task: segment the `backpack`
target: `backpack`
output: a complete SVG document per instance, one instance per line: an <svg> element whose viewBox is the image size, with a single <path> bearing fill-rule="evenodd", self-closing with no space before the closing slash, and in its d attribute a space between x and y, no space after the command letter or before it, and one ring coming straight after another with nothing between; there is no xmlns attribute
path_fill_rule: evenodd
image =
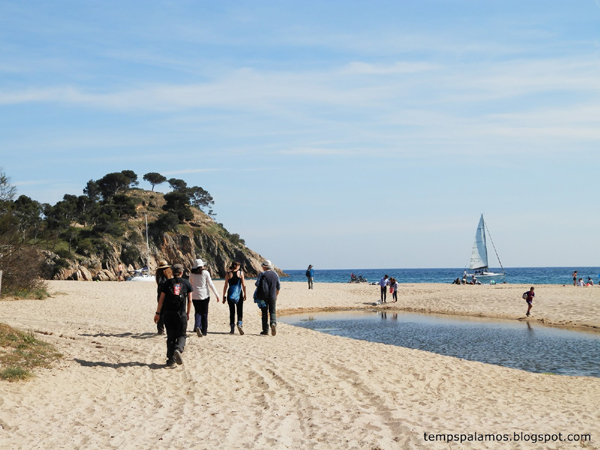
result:
<svg viewBox="0 0 600 450"><path fill-rule="evenodd" d="M164 308L169 311L185 311L185 307L187 298L188 291L181 278L172 278L166 282L170 284L168 290L165 296L164 304Z"/></svg>
<svg viewBox="0 0 600 450"><path fill-rule="evenodd" d="M254 298L260 300L267 300L268 298L269 290L269 286L267 281L264 275L264 273L261 273L256 283L257 286L254 294Z"/></svg>
<svg viewBox="0 0 600 450"><path fill-rule="evenodd" d="M306 277L310 277L310 270L307 270L306 273Z"/></svg>

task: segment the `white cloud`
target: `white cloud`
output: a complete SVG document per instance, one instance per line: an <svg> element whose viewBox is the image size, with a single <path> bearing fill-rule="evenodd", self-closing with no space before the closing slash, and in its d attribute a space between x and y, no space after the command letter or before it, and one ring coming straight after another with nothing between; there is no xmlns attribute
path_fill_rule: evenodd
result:
<svg viewBox="0 0 600 450"><path fill-rule="evenodd" d="M361 62L352 62L340 70L340 73L344 74L361 75L384 75L403 74L424 72L438 70L441 66L438 64L425 63L419 62L397 62L393 64L383 65L385 64L372 64Z"/></svg>

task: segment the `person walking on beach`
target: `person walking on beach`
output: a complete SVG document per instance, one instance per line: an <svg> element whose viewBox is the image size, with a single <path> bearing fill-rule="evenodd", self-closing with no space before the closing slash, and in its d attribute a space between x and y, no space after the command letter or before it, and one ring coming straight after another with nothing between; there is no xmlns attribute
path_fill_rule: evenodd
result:
<svg viewBox="0 0 600 450"><path fill-rule="evenodd" d="M124 267L122 263L119 263L118 266L118 281L124 281L123 275L124 269Z"/></svg>
<svg viewBox="0 0 600 450"><path fill-rule="evenodd" d="M577 281L578 271L574 271L572 275L573 279L573 286L577 286Z"/></svg>
<svg viewBox="0 0 600 450"><path fill-rule="evenodd" d="M194 307L195 313L194 330L199 337L207 336L208 320L207 321L210 298L209 286L216 298L218 304L220 300L218 294L208 271L204 269L205 264L202 259L196 259L192 268L189 280L193 290L192 299Z"/></svg>
<svg viewBox="0 0 600 450"><path fill-rule="evenodd" d="M183 266L179 264L175 264L172 268L173 274L173 278L163 283L158 305L154 318L154 322L158 323L162 315L167 334L167 366L172 367L176 363L179 365L183 363L182 354L184 350L186 341L186 330L191 308L192 300L192 287L189 282L181 277L183 273Z"/></svg>
<svg viewBox="0 0 600 450"><path fill-rule="evenodd" d="M392 297L394 302L397 302L397 298L398 284L397 280L393 277L389 279L390 291L392 293Z"/></svg>
<svg viewBox="0 0 600 450"><path fill-rule="evenodd" d="M155 274L155 278L157 285L157 302L159 301L163 283L173 278L173 273L170 265L165 261L161 260ZM161 315L157 324L157 334L161 335L165 335L165 330L164 321Z"/></svg>
<svg viewBox="0 0 600 450"><path fill-rule="evenodd" d="M528 292L526 292L525 298L527 305L528 303L528 308L526 314L527 318L528 317L530 316L530 312L532 308L532 302L535 295L534 291L534 287L532 286Z"/></svg>
<svg viewBox="0 0 600 450"><path fill-rule="evenodd" d="M389 285L388 276L387 274L382 278L381 278L379 282L380 288L380 293L381 297L380 299L380 303L386 303L387 288Z"/></svg>
<svg viewBox="0 0 600 450"><path fill-rule="evenodd" d="M256 299L259 305L263 304L266 306L260 306L262 317L262 330L261 335L269 335L269 315L270 317L270 323L271 335L276 336L276 303L280 289L280 282L279 277L273 269L273 266L270 260L265 260L262 264L262 272L259 276L255 284L257 288L255 294Z"/></svg>
<svg viewBox="0 0 600 450"><path fill-rule="evenodd" d="M306 272L306 276L308 280L308 289L313 289L314 274L314 270L312 265L309 265L307 270Z"/></svg>
<svg viewBox="0 0 600 450"><path fill-rule="evenodd" d="M234 334L236 323L235 319L236 311L237 309L237 328L240 335L244 335L243 326L243 302L246 301L246 288L244 274L240 269L240 263L235 261L230 265L230 270L226 275L223 290L223 302L227 301L230 312L230 334Z"/></svg>

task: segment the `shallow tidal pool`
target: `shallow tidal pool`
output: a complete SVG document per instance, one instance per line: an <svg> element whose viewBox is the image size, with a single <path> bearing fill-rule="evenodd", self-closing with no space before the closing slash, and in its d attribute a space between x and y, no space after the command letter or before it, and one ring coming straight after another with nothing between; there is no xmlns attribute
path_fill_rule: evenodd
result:
<svg viewBox="0 0 600 450"><path fill-rule="evenodd" d="M600 334L549 327L525 321L517 321L482 319L383 311L347 311L343 312L300 314L278 317L281 322L334 335L432 352L448 356L540 373L549 373L563 375L600 377Z"/></svg>

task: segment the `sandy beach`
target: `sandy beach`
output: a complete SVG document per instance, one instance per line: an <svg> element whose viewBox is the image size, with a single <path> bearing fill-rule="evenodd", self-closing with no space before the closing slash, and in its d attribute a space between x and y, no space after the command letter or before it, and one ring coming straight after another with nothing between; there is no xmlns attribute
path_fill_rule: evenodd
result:
<svg viewBox="0 0 600 450"><path fill-rule="evenodd" d="M110 448L313 449L599 448L600 444L600 379L537 374L408 349L332 336L279 323L277 336L260 336L260 311L250 299L245 305L244 336L229 334L228 307L211 299L208 336L201 338L189 332L182 367L165 368L165 337L157 336L153 319L156 303L154 283L53 281L48 284L53 297L42 301L0 301L0 322L29 332L57 346L65 357L51 369L38 371L31 381L14 383L0 382L0 449ZM534 321L550 325L600 331L600 287L578 288L571 286L537 286L532 318L525 319L526 306L521 296L529 285L465 286L426 284L401 284L398 302L375 308ZM315 290L306 290L306 283L283 283L277 307L280 314L307 311L372 308L379 297L378 286L315 283ZM592 442L515 442L515 433L558 435L591 434ZM455 442L462 435L473 439L486 434L507 435L509 442ZM453 443L425 439L425 435L452 434ZM220 293L223 282L215 282Z"/></svg>

